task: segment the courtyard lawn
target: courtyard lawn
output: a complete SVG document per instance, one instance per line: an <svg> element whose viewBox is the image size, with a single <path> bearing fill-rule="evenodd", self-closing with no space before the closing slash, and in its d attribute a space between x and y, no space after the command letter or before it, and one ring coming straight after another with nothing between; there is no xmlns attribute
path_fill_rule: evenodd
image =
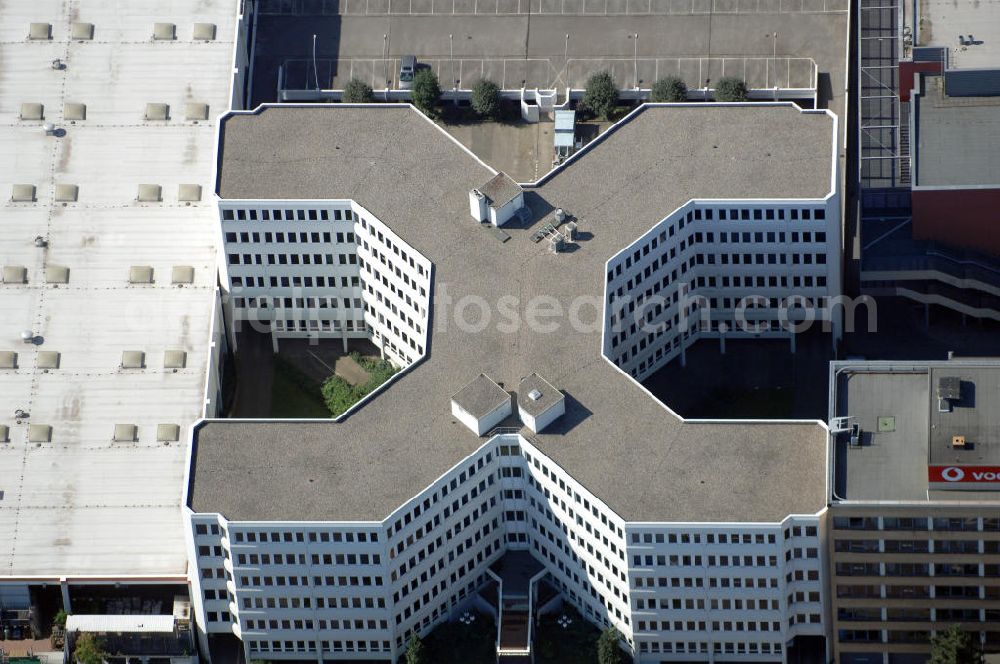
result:
<svg viewBox="0 0 1000 664"><path fill-rule="evenodd" d="M474 621L469 626L457 621L445 623L437 627L423 640L428 654L428 661L434 664L496 664L496 624L492 617L476 612Z"/></svg>
<svg viewBox="0 0 1000 664"><path fill-rule="evenodd" d="M270 417L275 418L309 418L326 419L330 417L330 413L323 402L321 388L318 384L290 363L276 356L274 360Z"/></svg>

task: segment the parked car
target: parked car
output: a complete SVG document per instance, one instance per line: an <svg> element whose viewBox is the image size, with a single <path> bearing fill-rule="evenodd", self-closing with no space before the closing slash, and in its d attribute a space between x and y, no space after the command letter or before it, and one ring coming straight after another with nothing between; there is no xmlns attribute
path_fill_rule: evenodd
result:
<svg viewBox="0 0 1000 664"><path fill-rule="evenodd" d="M402 56L399 75L399 89L411 89L416 69L416 57L412 55Z"/></svg>

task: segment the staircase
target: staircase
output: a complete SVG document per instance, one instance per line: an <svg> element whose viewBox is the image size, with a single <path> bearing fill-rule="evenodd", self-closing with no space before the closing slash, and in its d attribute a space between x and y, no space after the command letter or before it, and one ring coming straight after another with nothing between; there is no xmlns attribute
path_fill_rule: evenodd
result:
<svg viewBox="0 0 1000 664"><path fill-rule="evenodd" d="M529 612L527 598L504 598L501 615L500 636L498 655L502 661L505 656L530 657Z"/></svg>
<svg viewBox="0 0 1000 664"><path fill-rule="evenodd" d="M911 169L909 123L909 103L900 103L899 138L898 154L900 155L898 162L899 164L899 181L898 186L909 187L911 183Z"/></svg>

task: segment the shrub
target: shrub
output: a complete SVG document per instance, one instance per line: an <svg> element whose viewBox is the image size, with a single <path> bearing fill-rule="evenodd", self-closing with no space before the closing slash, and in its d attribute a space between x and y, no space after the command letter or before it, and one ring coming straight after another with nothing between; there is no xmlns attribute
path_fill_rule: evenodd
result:
<svg viewBox="0 0 1000 664"><path fill-rule="evenodd" d="M82 633L76 639L73 656L79 664L102 664L106 654L103 650L101 644L93 634L87 633Z"/></svg>
<svg viewBox="0 0 1000 664"><path fill-rule="evenodd" d="M598 658L599 664L620 664L622 660L619 644L620 635L615 628L609 628L602 631L597 644Z"/></svg>
<svg viewBox="0 0 1000 664"><path fill-rule="evenodd" d="M499 114L501 102L501 98L499 86L491 80L485 79L478 79L473 86L470 103L473 109L481 116L491 118L496 118Z"/></svg>
<svg viewBox="0 0 1000 664"><path fill-rule="evenodd" d="M606 119L610 119L618 101L618 91L610 72L605 71L592 74L587 82L582 102L585 107L593 113Z"/></svg>
<svg viewBox="0 0 1000 664"><path fill-rule="evenodd" d="M980 664L983 660L982 653L978 639L971 634L963 631L959 625L952 625L947 630L939 631L931 640L931 655L928 664Z"/></svg>
<svg viewBox="0 0 1000 664"><path fill-rule="evenodd" d="M411 98L415 106L430 117L436 115L437 109L441 94L438 78L433 71L427 68L422 68L417 71L414 77L411 92Z"/></svg>
<svg viewBox="0 0 1000 664"><path fill-rule="evenodd" d="M421 640L415 634L410 640L405 655L406 664L429 664L425 649Z"/></svg>
<svg viewBox="0 0 1000 664"><path fill-rule="evenodd" d="M369 375L369 379L366 383L359 385L352 385L338 375L332 375L324 381L321 391L324 401L332 416L337 417L384 383L398 370L387 360L363 358L360 354L352 351L351 356Z"/></svg>
<svg viewBox="0 0 1000 664"><path fill-rule="evenodd" d="M357 78L353 78L345 85L342 96L342 102L347 103L369 103L374 100L373 91L369 85Z"/></svg>
<svg viewBox="0 0 1000 664"><path fill-rule="evenodd" d="M659 103L677 103L687 101L687 87L683 80L677 77L666 77L657 80L653 85L651 91L651 101Z"/></svg>
<svg viewBox="0 0 1000 664"><path fill-rule="evenodd" d="M725 77L718 80L716 84L714 96L716 101L723 102L743 102L748 100L748 91L745 82L741 79L734 77Z"/></svg>

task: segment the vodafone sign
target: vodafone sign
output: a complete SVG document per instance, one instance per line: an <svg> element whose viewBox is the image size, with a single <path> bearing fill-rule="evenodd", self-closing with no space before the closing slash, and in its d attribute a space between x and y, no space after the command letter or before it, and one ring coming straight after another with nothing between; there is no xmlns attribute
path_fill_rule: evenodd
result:
<svg viewBox="0 0 1000 664"><path fill-rule="evenodd" d="M1000 490L1000 466L966 466L928 466L928 479L930 484L952 485L957 488L993 489Z"/></svg>

